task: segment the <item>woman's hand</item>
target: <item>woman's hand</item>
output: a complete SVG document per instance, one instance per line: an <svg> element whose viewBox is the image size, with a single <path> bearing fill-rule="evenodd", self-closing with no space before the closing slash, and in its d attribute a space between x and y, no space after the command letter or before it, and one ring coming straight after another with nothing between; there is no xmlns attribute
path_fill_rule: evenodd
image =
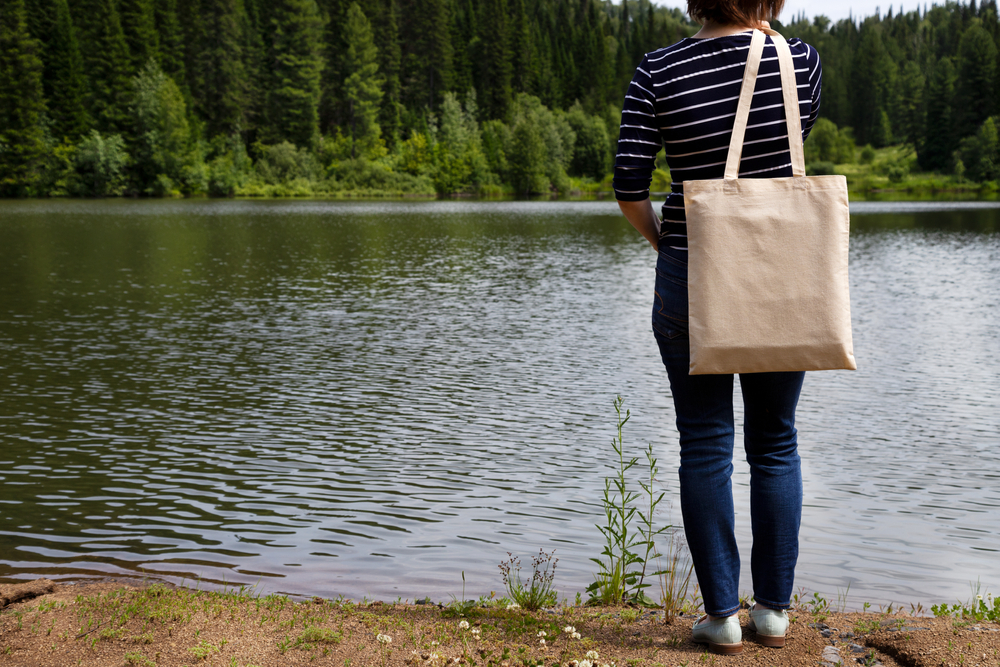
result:
<svg viewBox="0 0 1000 667"><path fill-rule="evenodd" d="M632 226L651 244L654 249L658 249L658 241L661 222L654 212L651 202L648 198L640 201L618 201L619 207Z"/></svg>

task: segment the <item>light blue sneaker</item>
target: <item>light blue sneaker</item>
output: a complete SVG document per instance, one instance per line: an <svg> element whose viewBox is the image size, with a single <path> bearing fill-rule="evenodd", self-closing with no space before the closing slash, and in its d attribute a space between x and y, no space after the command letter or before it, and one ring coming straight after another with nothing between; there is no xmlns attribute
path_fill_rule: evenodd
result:
<svg viewBox="0 0 1000 667"><path fill-rule="evenodd" d="M757 633L758 641L765 646L779 648L785 646L785 638L789 625L788 613L783 610L777 610L755 605L750 612L749 629Z"/></svg>
<svg viewBox="0 0 1000 667"><path fill-rule="evenodd" d="M730 616L711 620L706 616L693 625L693 641L697 643L708 644L710 651L725 655L738 654L742 652L742 631L738 617L736 614Z"/></svg>

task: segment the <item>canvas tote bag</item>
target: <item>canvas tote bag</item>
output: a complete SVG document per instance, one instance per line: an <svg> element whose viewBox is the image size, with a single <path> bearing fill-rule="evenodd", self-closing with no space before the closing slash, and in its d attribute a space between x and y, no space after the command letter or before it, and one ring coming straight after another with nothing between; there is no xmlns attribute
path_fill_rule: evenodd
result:
<svg viewBox="0 0 1000 667"><path fill-rule="evenodd" d="M767 179L738 178L743 141L765 37L762 31L754 29L723 179L685 181L683 185L688 233L690 374L717 374L838 369L856 369L852 343L848 274L849 213L846 177L840 175L806 177L795 73L789 46L779 33L767 30L777 48L793 176Z"/></svg>

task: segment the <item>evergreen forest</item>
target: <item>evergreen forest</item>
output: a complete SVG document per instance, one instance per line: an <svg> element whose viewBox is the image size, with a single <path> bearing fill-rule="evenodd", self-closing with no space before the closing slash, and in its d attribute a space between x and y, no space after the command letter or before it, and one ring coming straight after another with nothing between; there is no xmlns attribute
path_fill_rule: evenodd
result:
<svg viewBox="0 0 1000 667"><path fill-rule="evenodd" d="M454 194L503 195L608 190L621 103L633 71L643 54L694 33L699 27L678 10L654 6L645 0L71 0L0 0L0 196L226 196ZM806 147L812 173L871 171L897 183L920 171L959 183L996 182L1000 165L997 115L1000 111L999 25L996 2L971 0L835 22L801 17L777 29L815 45L825 65L821 117ZM654 175L653 190L669 189L669 175L664 164Z"/></svg>

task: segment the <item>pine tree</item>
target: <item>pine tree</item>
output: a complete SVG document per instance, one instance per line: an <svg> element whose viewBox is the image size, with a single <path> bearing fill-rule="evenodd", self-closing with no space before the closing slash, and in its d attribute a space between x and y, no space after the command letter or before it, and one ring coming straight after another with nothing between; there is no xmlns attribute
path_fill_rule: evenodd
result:
<svg viewBox="0 0 1000 667"><path fill-rule="evenodd" d="M45 111L42 80L43 66L38 53L40 45L31 36L28 28L24 0L0 0L0 196L23 196L32 194L40 179L45 149L41 118Z"/></svg>
<svg viewBox="0 0 1000 667"><path fill-rule="evenodd" d="M341 71L346 75L343 88L348 107L349 127L352 158L371 153L380 143L381 130L377 121L382 92L382 81L378 74L378 52L374 42L370 23L356 2L352 3L348 10L346 29L347 49Z"/></svg>
<svg viewBox="0 0 1000 667"><path fill-rule="evenodd" d="M184 63L184 46L181 28L177 14L177 0L155 0L154 9L155 20L158 36L160 64L163 72L172 77L179 86L186 87L186 77Z"/></svg>
<svg viewBox="0 0 1000 667"><path fill-rule="evenodd" d="M478 51L481 45L477 34L478 14L475 8L473 0L453 0L450 12L450 38L452 49L452 62L453 66L452 89L458 91L467 91L475 86L474 61L476 57L473 51Z"/></svg>
<svg viewBox="0 0 1000 667"><path fill-rule="evenodd" d="M481 50L478 59L479 68L478 77L478 99L486 118L508 120L512 98L512 88L511 84L513 71L511 56L507 0L482 0L479 22Z"/></svg>
<svg viewBox="0 0 1000 667"><path fill-rule="evenodd" d="M319 129L320 82L323 66L322 48L323 22L315 0L277 0L272 7L269 30L271 39L265 65L270 78L266 88L265 125L262 129L265 140L273 142L289 141L301 147L311 146L317 138Z"/></svg>
<svg viewBox="0 0 1000 667"><path fill-rule="evenodd" d="M206 42L200 51L199 64L204 85L197 109L205 123L205 129L209 137L235 134L247 128L246 115L248 110L250 85L247 71L246 52L247 34L250 30L249 23L242 0L203 0L202 5Z"/></svg>
<svg viewBox="0 0 1000 667"><path fill-rule="evenodd" d="M905 65L901 75L900 84L900 94L898 98L898 107L896 111L896 122L899 138L916 147L922 139L924 130L924 91L926 82L918 64L910 59Z"/></svg>
<svg viewBox="0 0 1000 667"><path fill-rule="evenodd" d="M445 92L451 90L453 77L453 52L448 27L450 23L449 0L400 0L400 6L402 18L401 27L403 101L412 109L435 108Z"/></svg>
<svg viewBox="0 0 1000 667"><path fill-rule="evenodd" d="M56 140L70 139L75 140L88 131L90 122L85 109L86 81L83 75L82 63L67 0L34 0L26 3L32 35L40 44L43 64L43 85L48 117L51 123L51 133Z"/></svg>
<svg viewBox="0 0 1000 667"><path fill-rule="evenodd" d="M509 6L511 18L510 31L510 41L512 80L512 88L514 92L529 92L532 78L531 73L533 47L534 45L531 38L531 29L524 0L509 0Z"/></svg>
<svg viewBox="0 0 1000 667"><path fill-rule="evenodd" d="M997 68L997 47L988 33L977 20L963 33L959 45L957 63L957 108L962 110L961 117L957 118L959 137L975 134L983 121L995 111L994 87Z"/></svg>
<svg viewBox="0 0 1000 667"><path fill-rule="evenodd" d="M135 74L144 68L151 59L159 59L159 37L156 28L155 14L152 0L119 0L118 6L122 28L129 50L131 67L130 73Z"/></svg>
<svg viewBox="0 0 1000 667"><path fill-rule="evenodd" d="M88 110L98 129L103 132L121 131L126 125L125 101L127 97L129 61L127 45L113 0L81 0L72 5L74 23L79 29L79 41L84 70L89 82L87 101Z"/></svg>
<svg viewBox="0 0 1000 667"><path fill-rule="evenodd" d="M209 41L209 36L205 25L203 4L202 0L176 0L176 12L180 33L181 44L183 80L177 82L190 97L193 107L197 109L199 101L203 98L205 89L205 79L202 67L203 55L202 50ZM169 68L164 68L165 72L170 73Z"/></svg>
<svg viewBox="0 0 1000 667"><path fill-rule="evenodd" d="M883 114L893 107L894 99L893 83L897 75L897 67L888 53L883 42L881 28L874 20L869 19L861 29L861 42L852 62L853 78L852 85L855 133L859 144L872 143L879 147L891 138L891 128L887 128L883 119Z"/></svg>
<svg viewBox="0 0 1000 667"><path fill-rule="evenodd" d="M921 169L947 171L951 168L951 156L957 145L954 129L952 104L954 99L955 84L956 78L953 64L950 58L945 57L933 64L928 80L926 98L926 135L923 145L923 149L918 156Z"/></svg>
<svg viewBox="0 0 1000 667"><path fill-rule="evenodd" d="M320 127L323 134L332 134L344 120L346 114L342 88L344 77L341 68L343 56L346 50L345 32L347 12L351 0L319 0L321 12L325 23L323 34L323 56L324 66L321 81Z"/></svg>
<svg viewBox="0 0 1000 667"><path fill-rule="evenodd" d="M400 77L401 51L399 36L397 9L395 0L388 0L384 8L382 26L378 33L380 40L378 51L380 58L380 71L383 78L383 95L379 119L383 136L390 148L399 140L402 106L400 96Z"/></svg>

